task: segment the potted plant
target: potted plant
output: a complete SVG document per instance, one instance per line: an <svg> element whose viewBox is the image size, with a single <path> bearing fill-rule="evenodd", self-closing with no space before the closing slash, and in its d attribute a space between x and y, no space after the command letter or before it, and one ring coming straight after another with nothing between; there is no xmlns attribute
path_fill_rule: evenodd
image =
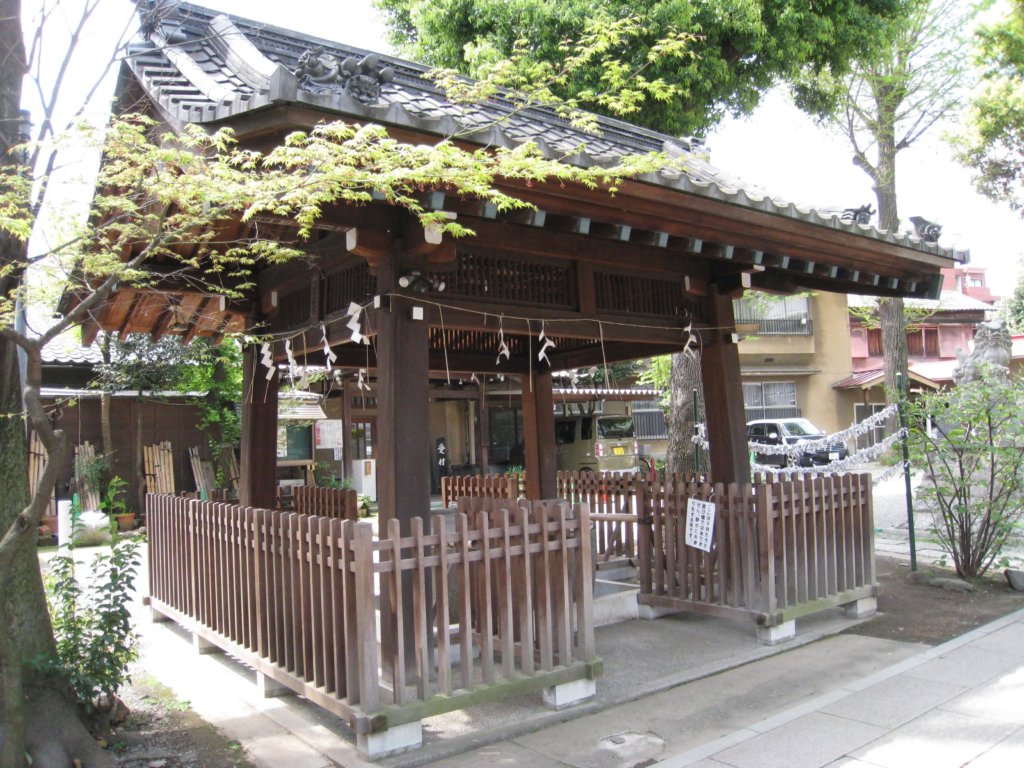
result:
<svg viewBox="0 0 1024 768"><path fill-rule="evenodd" d="M114 475L109 481L100 504L102 510L116 520L119 531L129 531L133 529L135 524L135 513L128 510L123 497L127 484L121 477Z"/></svg>

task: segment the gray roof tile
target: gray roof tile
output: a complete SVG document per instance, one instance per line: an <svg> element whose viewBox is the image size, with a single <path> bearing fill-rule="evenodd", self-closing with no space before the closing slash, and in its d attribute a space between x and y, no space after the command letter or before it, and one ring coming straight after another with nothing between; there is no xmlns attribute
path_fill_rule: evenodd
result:
<svg viewBox="0 0 1024 768"><path fill-rule="evenodd" d="M467 106L449 104L436 86L427 78L427 67L380 54L380 62L394 69L394 81L383 85L378 104L364 105L344 93L314 93L299 87L294 99L358 119L381 121L444 134L486 126L490 127L478 140L503 147L533 140L551 157L574 154L580 145L585 145L584 156L592 161L638 153L664 150L687 156L687 173L666 172L646 177L652 183L862 235L946 257L966 260L969 255L924 242L908 234L896 234L839 220L839 212L812 210L774 199L710 164L703 152L692 151L689 140L675 138L609 118L599 118L600 136L589 135L572 128L550 108L531 108L509 116L512 104L497 98L483 105ZM164 20L160 33L152 40L136 41L127 62L172 120L202 122L220 120L269 103L269 90L252 88L231 67L209 27L217 12L187 3L178 3L176 14ZM235 17L216 22L222 30L239 30L262 56L261 71L275 63L293 73L303 52L317 45L340 60L365 57L369 51ZM229 102L214 103L202 83L192 82L159 46L167 39L174 40L172 57L181 61L184 53L208 82L233 94ZM508 117L497 126L494 121L500 114Z"/></svg>

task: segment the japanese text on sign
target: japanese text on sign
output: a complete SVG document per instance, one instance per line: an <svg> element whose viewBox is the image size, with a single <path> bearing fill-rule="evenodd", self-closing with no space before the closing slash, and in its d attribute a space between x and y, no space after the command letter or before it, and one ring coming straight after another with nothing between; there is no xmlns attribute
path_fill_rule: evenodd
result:
<svg viewBox="0 0 1024 768"><path fill-rule="evenodd" d="M714 533L715 511L716 505L710 502L689 498L687 506L687 513L685 543L689 546L710 552Z"/></svg>

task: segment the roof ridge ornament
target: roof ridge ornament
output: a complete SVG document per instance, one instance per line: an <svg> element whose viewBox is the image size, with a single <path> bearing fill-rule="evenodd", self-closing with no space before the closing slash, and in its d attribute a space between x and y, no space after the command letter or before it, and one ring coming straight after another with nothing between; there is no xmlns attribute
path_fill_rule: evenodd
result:
<svg viewBox="0 0 1024 768"><path fill-rule="evenodd" d="M379 101L383 84L391 82L395 76L393 67L381 65L378 55L369 54L360 59L351 56L341 60L336 56L326 52L323 46L315 46L305 51L300 55L295 73L300 87L317 94L345 92L355 100L365 105L371 105Z"/></svg>
<svg viewBox="0 0 1024 768"><path fill-rule="evenodd" d="M140 31L146 40L153 40L155 36L158 43L183 43L187 38L180 28L175 29L168 35L164 34L162 28L164 22L168 20L174 20L179 18L179 7L180 3L176 0L136 0L138 11Z"/></svg>

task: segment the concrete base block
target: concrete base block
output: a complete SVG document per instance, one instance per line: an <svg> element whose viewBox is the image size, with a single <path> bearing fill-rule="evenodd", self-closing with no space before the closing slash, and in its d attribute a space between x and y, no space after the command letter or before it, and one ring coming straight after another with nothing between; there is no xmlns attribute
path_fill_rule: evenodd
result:
<svg viewBox="0 0 1024 768"><path fill-rule="evenodd" d="M192 634L192 642L193 648L197 654L203 655L221 653L225 652L220 647L212 643L208 640L197 634Z"/></svg>
<svg viewBox="0 0 1024 768"><path fill-rule="evenodd" d="M642 620L652 620L660 618L664 616L679 613L678 610L647 605L638 604L637 617Z"/></svg>
<svg viewBox="0 0 1024 768"><path fill-rule="evenodd" d="M162 623L171 621L170 617L167 616L154 608L150 607L150 611L151 621L154 623Z"/></svg>
<svg viewBox="0 0 1024 768"><path fill-rule="evenodd" d="M543 699L545 706L555 709L561 709L596 696L596 681L591 679L581 679L543 689Z"/></svg>
<svg viewBox="0 0 1024 768"><path fill-rule="evenodd" d="M853 619L861 618L873 615L877 612L877 599L874 597L866 597L843 605L844 615L846 618Z"/></svg>
<svg viewBox="0 0 1024 768"><path fill-rule="evenodd" d="M421 747L423 742L421 721L416 721L411 723L395 726L378 733L357 735L357 749L361 756L372 760L415 749Z"/></svg>
<svg viewBox="0 0 1024 768"><path fill-rule="evenodd" d="M294 691L261 672L256 671L256 683L258 694L263 698L274 698L283 696L294 695Z"/></svg>
<svg viewBox="0 0 1024 768"><path fill-rule="evenodd" d="M776 626L758 626L757 631L758 640L763 644L774 645L793 638L796 634L796 629L795 620L791 620Z"/></svg>

